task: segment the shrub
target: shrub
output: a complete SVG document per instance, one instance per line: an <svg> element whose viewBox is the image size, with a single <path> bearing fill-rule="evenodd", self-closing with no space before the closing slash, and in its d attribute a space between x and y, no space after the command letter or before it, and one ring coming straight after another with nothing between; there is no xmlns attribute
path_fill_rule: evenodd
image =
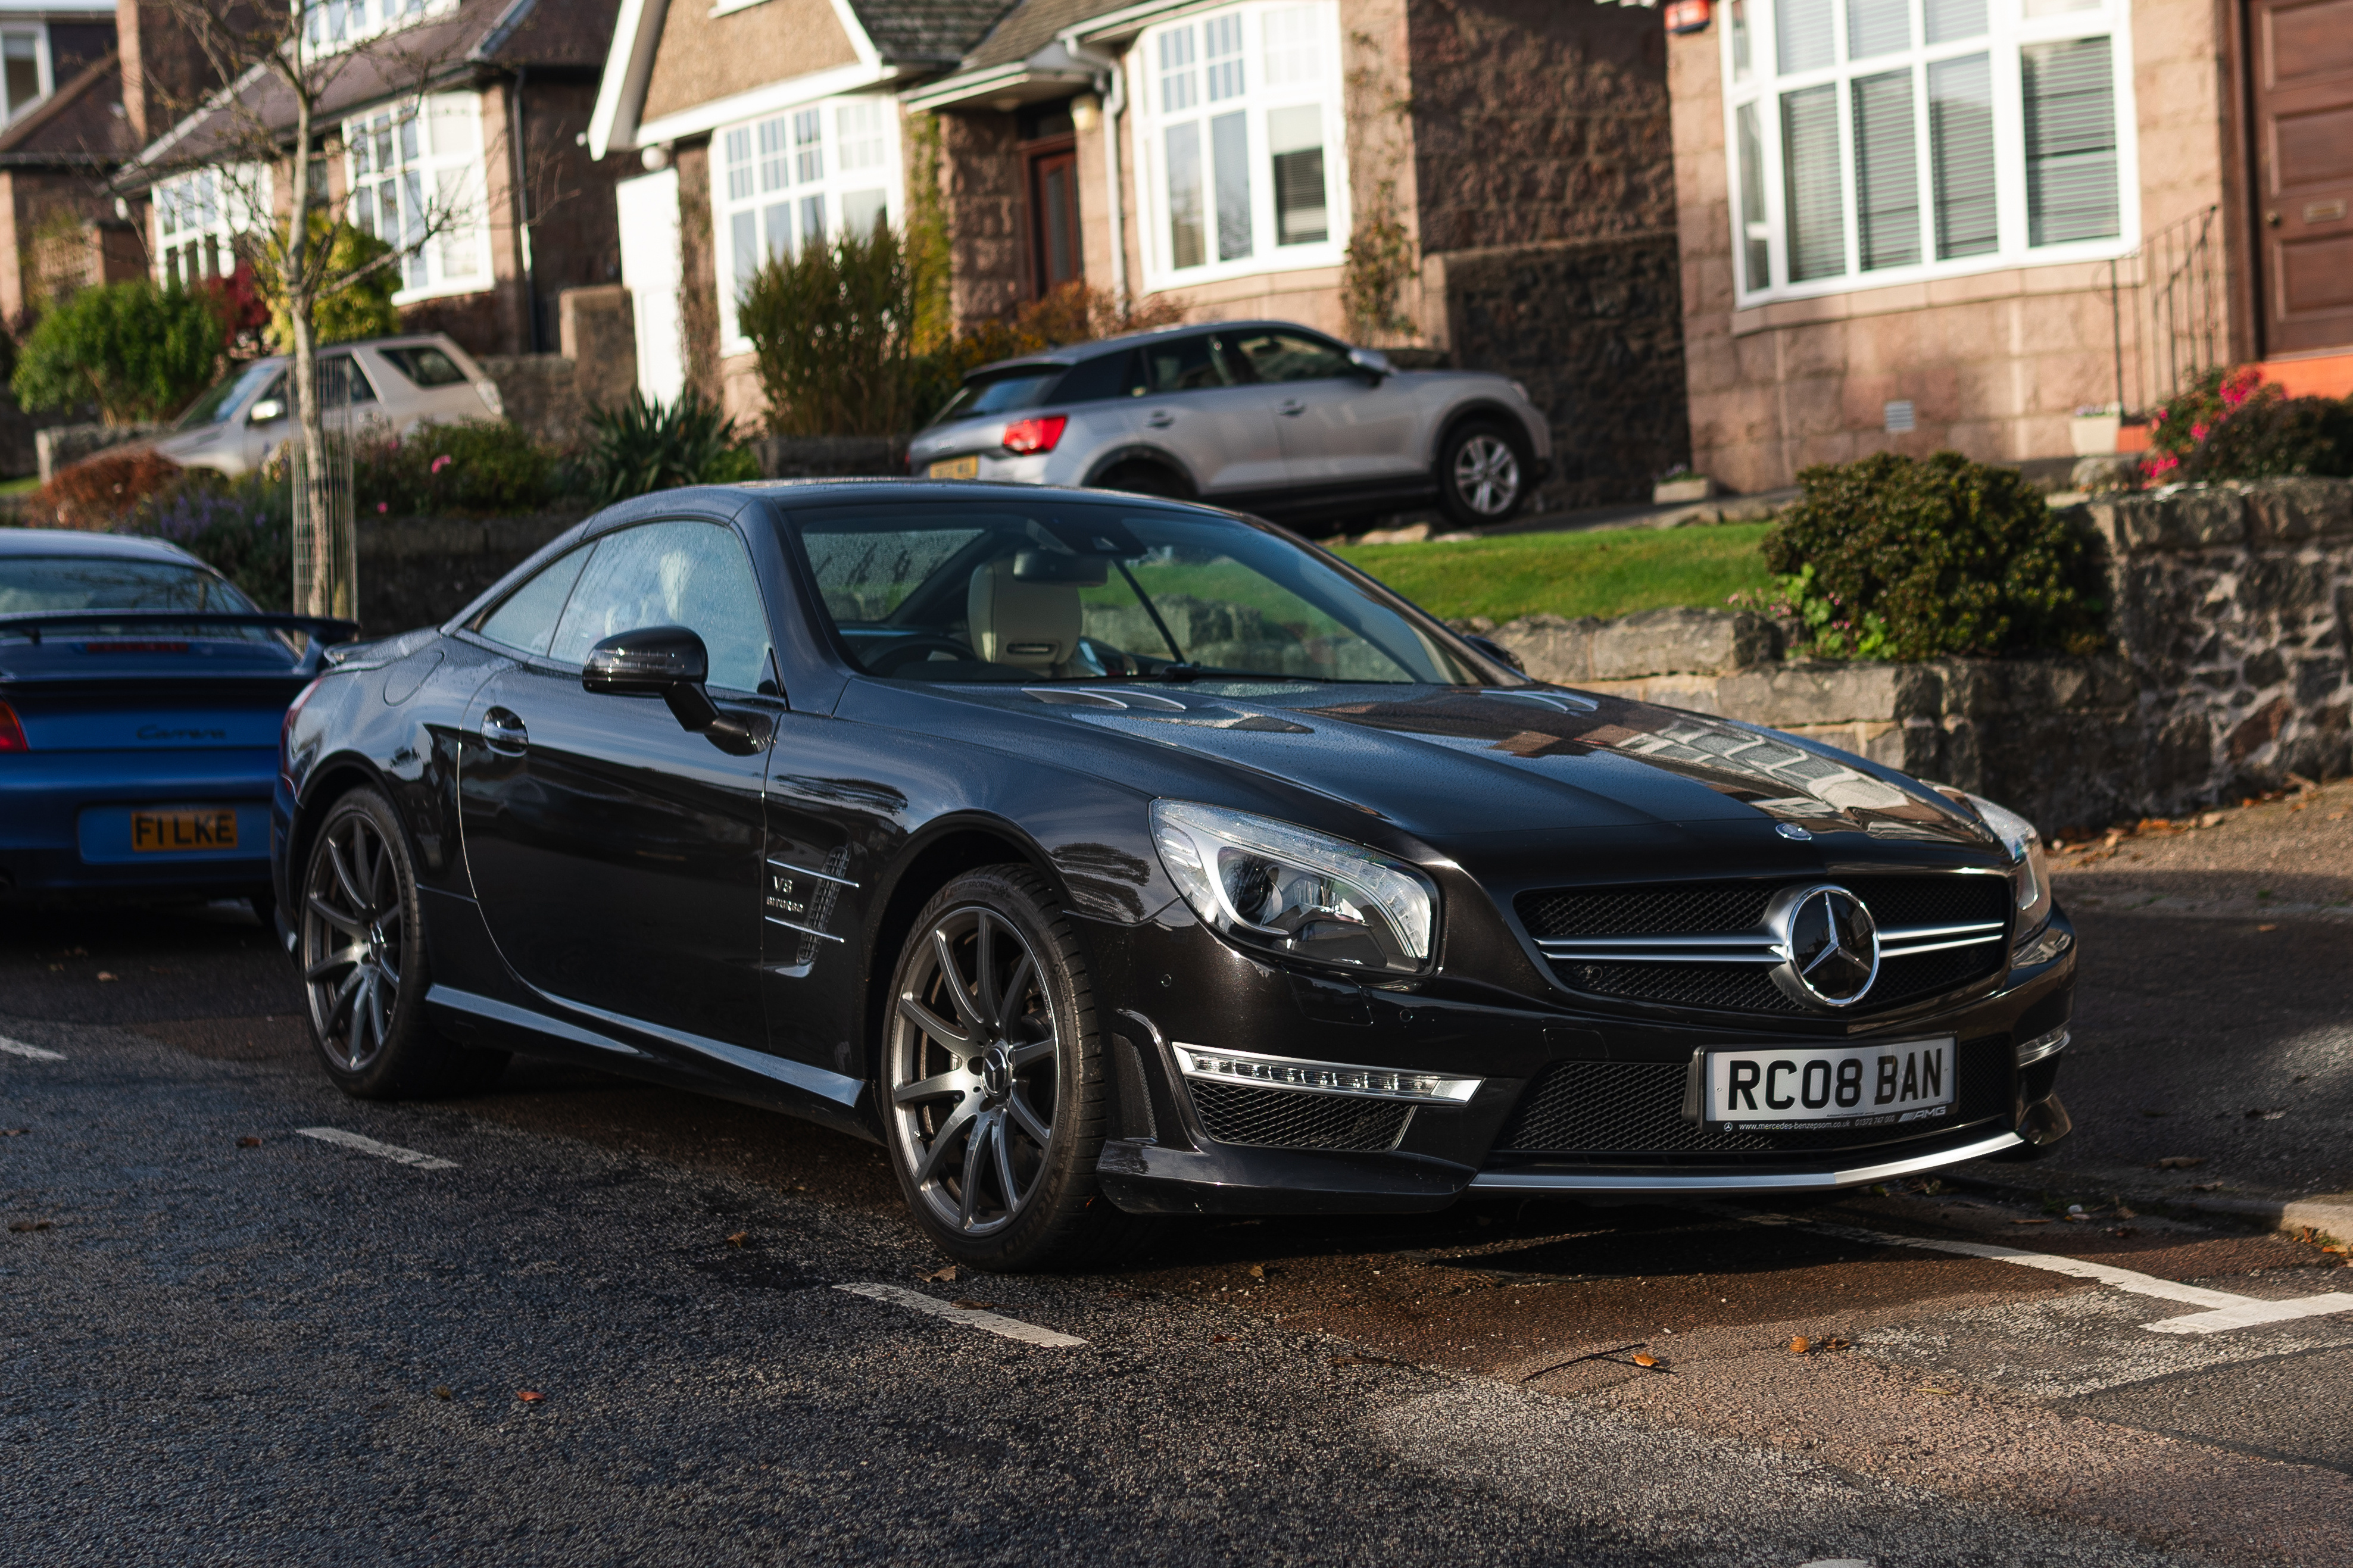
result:
<svg viewBox="0 0 2353 1568"><path fill-rule="evenodd" d="M391 334L401 331L400 316L391 300L400 283L398 262L382 260L393 255L392 247L364 231L346 225L334 230L329 260L330 275L350 279L343 287L318 298L312 305L311 322L314 347ZM293 352L290 312L280 284L275 258L266 247L255 266L255 281L271 313L269 334L273 352ZM325 243L332 226L325 213L314 213L310 223L310 237L312 244ZM378 260L384 263L356 277L351 275Z"/></svg>
<svg viewBox="0 0 2353 1568"><path fill-rule="evenodd" d="M2263 383L2261 367L2249 365L2233 370L2209 369L2153 413L2150 456L2142 464L2145 475L2158 480L2198 481L2301 475L2353 476L2353 400L2286 396L2280 387Z"/></svg>
<svg viewBox="0 0 2353 1568"><path fill-rule="evenodd" d="M1761 550L1787 607L1803 619L1812 652L1820 657L1899 659L2034 651L2088 652L2100 646L2103 605L2094 595L2092 540L2010 469L1973 462L1949 450L1918 460L1881 453L1844 466L1817 466L1799 472L1803 496L1767 533Z"/></svg>
<svg viewBox="0 0 2353 1568"><path fill-rule="evenodd" d="M776 257L756 273L738 302L738 323L754 343L756 372L766 399L772 432L800 436L889 436L906 427L910 363L921 279L896 231L880 222L865 235L845 232L829 246L808 245L796 257Z"/></svg>
<svg viewBox="0 0 2353 1568"><path fill-rule="evenodd" d="M11 383L18 402L26 409L63 409L94 402L104 423L116 425L164 418L180 409L213 381L226 335L209 294L139 279L82 289L39 319L21 351Z"/></svg>
<svg viewBox="0 0 2353 1568"><path fill-rule="evenodd" d="M103 452L60 470L26 500L25 508L42 525L111 532L146 499L174 483L184 473L178 465L149 449L126 452Z"/></svg>
<svg viewBox="0 0 2353 1568"><path fill-rule="evenodd" d="M463 421L443 425L425 424L396 438L380 427L373 438L363 435L353 454L354 500L359 515L426 515L455 512L537 510L554 500L560 488L557 457L510 422Z"/></svg>
<svg viewBox="0 0 2353 1568"><path fill-rule="evenodd" d="M619 409L594 411L590 416L591 437L586 458L591 493L600 505L669 488L757 477L756 465L739 446L735 424L691 388L674 405L648 400L635 391Z"/></svg>

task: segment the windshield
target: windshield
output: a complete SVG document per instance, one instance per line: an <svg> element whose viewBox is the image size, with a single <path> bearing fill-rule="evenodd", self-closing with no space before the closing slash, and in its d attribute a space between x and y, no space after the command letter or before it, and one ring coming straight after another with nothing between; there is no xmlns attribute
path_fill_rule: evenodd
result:
<svg viewBox="0 0 2353 1568"><path fill-rule="evenodd" d="M261 361L248 365L214 385L187 408L175 423L174 428L187 430L225 422L243 402L247 395L278 369L277 361Z"/></svg>
<svg viewBox="0 0 2353 1568"><path fill-rule="evenodd" d="M1054 500L1033 504L841 507L794 514L825 607L864 669L885 679L937 681L1045 681L1238 677L1400 684L1493 684L1495 679L1403 606L1317 555L1267 532L1225 519L1143 506Z"/></svg>
<svg viewBox="0 0 2353 1568"><path fill-rule="evenodd" d="M968 381L940 412L934 423L938 424L1029 408L1043 404L1064 372L1060 366Z"/></svg>

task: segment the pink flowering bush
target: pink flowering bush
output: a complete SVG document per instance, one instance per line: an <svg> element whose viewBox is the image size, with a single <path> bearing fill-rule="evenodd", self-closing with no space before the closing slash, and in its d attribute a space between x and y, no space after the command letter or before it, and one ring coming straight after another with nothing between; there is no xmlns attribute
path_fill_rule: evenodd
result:
<svg viewBox="0 0 2353 1568"><path fill-rule="evenodd" d="M2264 383L2261 367L2250 364L2229 370L2218 367L2203 372L2152 414L2151 448L2140 466L2148 482L2163 483L2300 475L2353 475L2353 401L2316 397L2288 398L2278 386Z"/></svg>
<svg viewBox="0 0 2353 1568"><path fill-rule="evenodd" d="M423 426L400 438L383 433L360 442L353 458L357 504L362 513L408 515L532 511L550 506L574 477L557 453L534 442L512 423L469 422Z"/></svg>

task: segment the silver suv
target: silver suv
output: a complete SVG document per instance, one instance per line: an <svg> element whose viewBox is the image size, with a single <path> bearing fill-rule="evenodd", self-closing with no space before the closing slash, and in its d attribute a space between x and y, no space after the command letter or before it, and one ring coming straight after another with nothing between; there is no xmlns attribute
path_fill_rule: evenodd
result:
<svg viewBox="0 0 2353 1568"><path fill-rule="evenodd" d="M1184 327L1090 342L980 367L911 447L908 471L918 476L1097 487L1198 500L1303 527L1434 502L1459 526L1475 529L1510 519L1551 466L1547 423L1517 384L1490 373L1396 370L1378 351L1354 349L1294 322L1249 321Z"/></svg>
<svg viewBox="0 0 2353 1568"><path fill-rule="evenodd" d="M504 407L497 386L467 353L444 334L428 333L337 344L316 352L322 388L344 387L325 413L330 427L377 424L402 435L422 424L502 418ZM152 448L183 467L213 468L234 479L260 468L294 428L294 407L288 381L290 355L257 359L235 371L193 403L171 429L152 441Z"/></svg>

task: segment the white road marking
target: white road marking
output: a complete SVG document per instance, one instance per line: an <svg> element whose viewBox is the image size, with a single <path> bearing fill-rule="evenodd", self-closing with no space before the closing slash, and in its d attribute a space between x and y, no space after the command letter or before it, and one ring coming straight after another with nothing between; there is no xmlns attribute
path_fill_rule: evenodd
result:
<svg viewBox="0 0 2353 1568"><path fill-rule="evenodd" d="M2152 1331L2184 1334L2204 1334L2353 1310L2353 1294L2337 1292L2283 1300L2262 1300L2171 1281L2104 1264L1985 1243L1915 1237L1774 1215L1748 1215L1758 1223L1787 1225L1866 1243L1915 1247L2001 1261L2092 1280L2130 1293L2208 1308L2206 1311L2146 1322L2139 1326Z"/></svg>
<svg viewBox="0 0 2353 1568"><path fill-rule="evenodd" d="M67 1059L63 1054L31 1046L5 1037L0 1037L0 1051L37 1060L57 1061Z"/></svg>
<svg viewBox="0 0 2353 1568"><path fill-rule="evenodd" d="M895 1285L866 1282L836 1285L836 1289L906 1308L986 1331L1020 1342L1049 1348L1067 1348L1085 1345L1083 1340L1008 1318L987 1310L963 1307Z"/></svg>
<svg viewBox="0 0 2353 1568"><path fill-rule="evenodd" d="M403 1147L387 1144L345 1130L330 1127L295 1129L300 1135L345 1147L420 1170L459 1169L457 1163Z"/></svg>

